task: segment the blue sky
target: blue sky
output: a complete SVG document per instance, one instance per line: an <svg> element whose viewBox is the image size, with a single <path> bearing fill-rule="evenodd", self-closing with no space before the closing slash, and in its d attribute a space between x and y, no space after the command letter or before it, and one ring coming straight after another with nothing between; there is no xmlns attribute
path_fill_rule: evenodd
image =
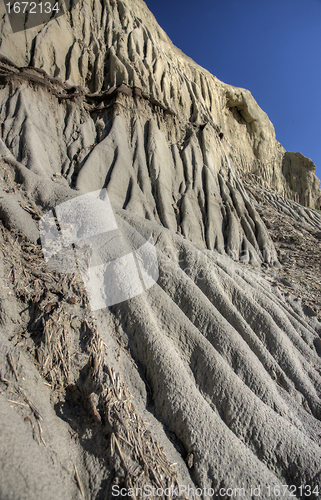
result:
<svg viewBox="0 0 321 500"><path fill-rule="evenodd" d="M145 0L149 8L175 45L198 63L224 82L249 89L261 108L267 113L275 128L277 139L287 151L300 152L313 160L317 168L316 174L321 178L321 0Z"/></svg>

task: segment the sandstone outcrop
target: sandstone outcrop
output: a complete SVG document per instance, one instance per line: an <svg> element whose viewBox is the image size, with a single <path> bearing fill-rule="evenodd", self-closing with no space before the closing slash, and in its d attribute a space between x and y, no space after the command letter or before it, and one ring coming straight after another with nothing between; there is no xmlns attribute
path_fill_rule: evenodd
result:
<svg viewBox="0 0 321 500"><path fill-rule="evenodd" d="M247 499L253 486L261 489L261 499L279 498L279 486L285 498L302 497L299 486L309 485L314 499L321 490L321 377L319 312L270 282L269 273L282 269L282 255L265 214L285 214L319 245L321 215L312 208L320 208L320 190L313 163L299 153L288 153L276 140L273 126L249 92L220 82L173 46L142 0L107 0L90 2L80 0L72 10L45 25L12 35L6 15L0 19L0 129L1 301L0 377L2 418L1 498L77 498L80 494L92 499L113 498L112 487L166 487L179 484L202 489L203 497L226 498L226 488L243 488ZM64 274L47 269L39 242L39 219L60 204L81 195L106 188L118 226L138 239L153 237L160 274L156 284L138 295L92 314L79 274ZM21 442L31 456L20 452ZM109 252L102 246L100 258Z"/></svg>

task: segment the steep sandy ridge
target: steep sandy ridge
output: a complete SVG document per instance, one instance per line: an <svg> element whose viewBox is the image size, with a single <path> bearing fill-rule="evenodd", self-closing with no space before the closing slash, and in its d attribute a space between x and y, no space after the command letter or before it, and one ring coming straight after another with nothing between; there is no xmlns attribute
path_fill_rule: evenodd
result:
<svg viewBox="0 0 321 500"><path fill-rule="evenodd" d="M4 224L1 228L1 369L0 378L2 423L1 498L79 498L112 498L112 485L168 487L177 483L202 488L204 498L212 498L203 488L213 488L217 498L226 498L226 488L244 488L245 498L251 498L251 486L261 489L261 498L278 498L278 485L294 485L281 498L317 497L317 486L321 494L321 400L320 323L292 293L288 294L265 279L270 270L282 272L282 260L262 219L267 218L258 200L262 197L267 206L301 224L310 235L321 232L321 214L264 190L264 186L309 207L320 208L320 190L313 163L298 153L287 153L276 140L272 124L248 91L223 84L175 48L141 0L106 2L79 2L72 11L42 27L11 35L6 15L1 19L0 74L1 157L0 214ZM119 225L132 228L146 239L152 234L157 252L159 279L153 287L128 301L101 310L93 316L79 275L56 274L46 268L39 244L38 220L44 213L68 199L106 187ZM246 187L239 173L256 175L256 181ZM313 494L298 488L302 485L312 486ZM118 371L130 392L120 383Z"/></svg>

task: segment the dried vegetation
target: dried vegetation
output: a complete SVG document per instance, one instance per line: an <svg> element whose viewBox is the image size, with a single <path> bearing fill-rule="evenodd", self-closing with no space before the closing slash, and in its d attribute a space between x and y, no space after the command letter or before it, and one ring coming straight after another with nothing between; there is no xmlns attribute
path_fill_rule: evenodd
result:
<svg viewBox="0 0 321 500"><path fill-rule="evenodd" d="M287 294L292 293L302 300L303 309L309 316L321 318L321 218L317 211L310 210L282 197L259 188L256 182L249 182L249 179L242 179L271 237L277 251L279 260L282 265L278 268L271 268L265 267L263 271L267 278Z"/></svg>
<svg viewBox="0 0 321 500"><path fill-rule="evenodd" d="M0 248L3 253L10 287L17 297L28 309L28 320L21 323L10 339L12 343L29 354L40 373L46 380L52 391L52 399L61 417L68 421L77 434L76 437L81 445L85 425L74 425L75 419L65 410L72 400L73 405L77 399L79 417L83 419L87 426L95 430L96 440L106 443L100 457L101 464L110 472L104 490L105 498L110 498L112 485L119 484L125 488L143 489L145 485L164 489L178 486L178 478L174 465L168 462L164 453L133 406L129 392L117 373L106 362L108 348L103 341L87 306L88 301L80 275L61 275L47 269L42 254L41 247L28 242L23 238L12 234L0 224L1 237ZM39 428L39 432L34 431L34 439L44 444L40 422L42 417L39 411L19 386L16 363L11 357L8 362L17 380L14 403L26 405L32 410ZM75 478L81 494L85 492L75 466ZM10 383L1 377L0 383Z"/></svg>

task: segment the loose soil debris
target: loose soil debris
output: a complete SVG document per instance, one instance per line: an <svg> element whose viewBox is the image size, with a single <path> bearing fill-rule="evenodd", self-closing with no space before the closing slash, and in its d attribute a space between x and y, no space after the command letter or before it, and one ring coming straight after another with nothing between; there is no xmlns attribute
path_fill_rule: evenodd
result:
<svg viewBox="0 0 321 500"><path fill-rule="evenodd" d="M107 442L102 462L108 465L111 471L106 489L106 498L110 498L112 486L117 484L143 491L145 486L165 489L178 486L178 477L173 464L169 463L164 453L133 406L129 391L116 372L106 362L106 344L104 344L88 307L88 300L80 275L60 275L47 269L42 254L41 247L12 234L0 224L0 245L8 272L9 283L15 295L29 310L28 322L21 324L10 340L15 345L29 354L46 384L52 390L52 398L61 417L68 421L69 416L64 413L64 408L76 394L81 408L86 411L86 426L94 429L98 440ZM21 387L17 386L16 391L26 404L16 401L11 402L29 407L38 425L38 434L30 417L26 417L32 426L34 437L39 444L46 445L40 423L43 417L31 400ZM8 362L18 384L19 379L15 363L11 355L8 355ZM83 486L76 465L74 465L76 479L81 495L85 496ZM79 443L83 440L82 429L78 434ZM1 382L10 383L1 376ZM80 356L82 363L77 360Z"/></svg>

